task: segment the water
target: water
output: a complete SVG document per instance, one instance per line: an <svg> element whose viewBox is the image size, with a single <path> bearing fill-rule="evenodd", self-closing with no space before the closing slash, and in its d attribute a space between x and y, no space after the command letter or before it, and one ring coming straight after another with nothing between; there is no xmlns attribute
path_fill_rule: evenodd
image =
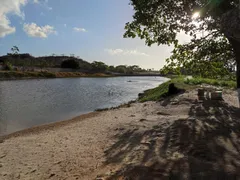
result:
<svg viewBox="0 0 240 180"><path fill-rule="evenodd" d="M118 77L114 78L79 78L57 79L28 80L14 81L0 81L0 135L7 134L35 126L48 123L69 119L79 115L93 111L99 108L104 108L116 106L129 101L136 99L139 93L140 93L147 89L155 87L167 80L161 77Z"/></svg>

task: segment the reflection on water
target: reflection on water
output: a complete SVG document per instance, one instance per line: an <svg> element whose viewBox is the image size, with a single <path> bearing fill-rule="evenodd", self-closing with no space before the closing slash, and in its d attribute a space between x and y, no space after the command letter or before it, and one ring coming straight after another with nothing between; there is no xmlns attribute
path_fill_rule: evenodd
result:
<svg viewBox="0 0 240 180"><path fill-rule="evenodd" d="M6 134L34 126L71 118L75 116L95 110L95 109L116 106L129 101L136 99L138 94L144 90L155 87L167 79L159 77L118 77L116 78L80 78L58 79L27 80L15 81L4 81L0 82L0 134Z"/></svg>

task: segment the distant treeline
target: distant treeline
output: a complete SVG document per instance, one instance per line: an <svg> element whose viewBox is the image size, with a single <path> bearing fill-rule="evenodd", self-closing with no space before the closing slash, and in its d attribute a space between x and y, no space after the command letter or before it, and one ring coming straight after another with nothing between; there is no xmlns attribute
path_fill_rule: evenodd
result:
<svg viewBox="0 0 240 180"><path fill-rule="evenodd" d="M109 66L102 62L95 61L92 63L90 63L78 57L61 55L62 56L57 56L53 55L49 56L35 57L27 53L23 54L13 53L8 53L7 55L1 56L0 57L0 62L4 65L8 65L8 67L14 66L15 67L38 67L42 69L47 68L66 68L77 69L78 71L89 72L99 72L104 73L109 72L120 73L131 74L135 72L144 72L151 71L151 69L145 70L147 69L143 69L136 65L130 66L125 65L113 66Z"/></svg>

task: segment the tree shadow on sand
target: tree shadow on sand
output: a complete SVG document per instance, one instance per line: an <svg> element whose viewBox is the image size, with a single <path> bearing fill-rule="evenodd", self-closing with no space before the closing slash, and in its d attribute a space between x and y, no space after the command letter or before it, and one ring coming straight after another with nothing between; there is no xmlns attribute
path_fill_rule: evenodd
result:
<svg viewBox="0 0 240 180"><path fill-rule="evenodd" d="M240 110L229 105L222 101L205 101L201 103L194 103L190 101L191 105L189 113L190 118L184 119L179 119L168 125L162 122L148 130L126 130L118 133L115 137L118 141L108 149L105 153L107 159L106 164L123 164L123 168L107 177L108 180L114 179L145 180L156 179L170 180L187 179L202 180L206 179L215 180L234 180L240 178Z"/></svg>

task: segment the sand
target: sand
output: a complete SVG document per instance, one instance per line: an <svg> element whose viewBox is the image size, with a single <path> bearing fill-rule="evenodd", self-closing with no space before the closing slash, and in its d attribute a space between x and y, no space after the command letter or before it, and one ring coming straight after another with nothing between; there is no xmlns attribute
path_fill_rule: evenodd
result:
<svg viewBox="0 0 240 180"><path fill-rule="evenodd" d="M6 136L2 137L3 141L0 145L0 180L12 180L16 179L29 180L41 180L50 179L54 180L63 179L79 179L83 180L100 179L210 179L240 179L240 122L237 97L236 93L229 90L224 92L224 102L214 101L197 102L196 89L180 95L166 99L160 102L133 103L130 107L126 107L100 112L96 112L81 116L70 120L43 126L33 128Z"/></svg>

